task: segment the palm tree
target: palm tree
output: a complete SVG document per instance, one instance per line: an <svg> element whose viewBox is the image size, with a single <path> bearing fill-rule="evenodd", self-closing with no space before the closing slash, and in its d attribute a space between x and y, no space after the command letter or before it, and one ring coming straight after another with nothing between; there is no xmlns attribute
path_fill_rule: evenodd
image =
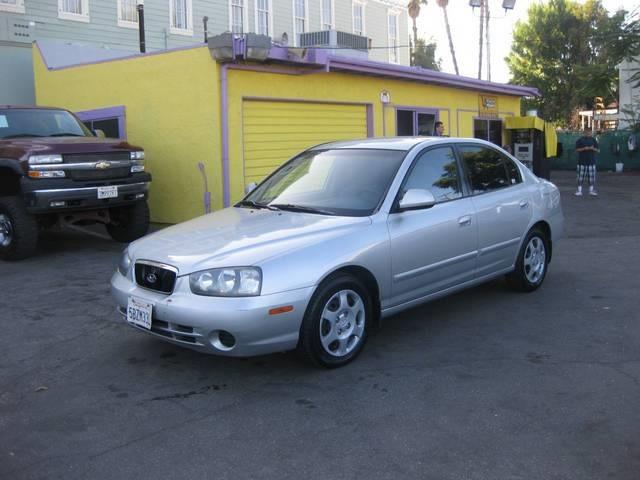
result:
<svg viewBox="0 0 640 480"><path fill-rule="evenodd" d="M450 25L448 19L447 8L448 4L448 0L437 0L438 6L440 6L443 10L445 22L451 53L456 75L459 75L459 72L455 52L451 34Z"/></svg>
<svg viewBox="0 0 640 480"><path fill-rule="evenodd" d="M413 33L414 37L413 42L414 49L415 49L418 41L417 28L416 21L420 13L420 9L421 5L427 5L427 0L410 0L407 7L408 9L408 15L411 17L413 25Z"/></svg>

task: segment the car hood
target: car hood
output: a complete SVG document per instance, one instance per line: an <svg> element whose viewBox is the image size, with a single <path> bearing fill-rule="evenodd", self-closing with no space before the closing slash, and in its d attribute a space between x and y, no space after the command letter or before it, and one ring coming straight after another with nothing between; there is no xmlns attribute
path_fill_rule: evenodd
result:
<svg viewBox="0 0 640 480"><path fill-rule="evenodd" d="M133 260L148 260L169 264L179 269L179 276L209 268L244 266L257 266L263 261L313 244L317 244L371 224L370 217L342 217L283 211L257 210L232 207L163 229L130 244L129 251Z"/></svg>

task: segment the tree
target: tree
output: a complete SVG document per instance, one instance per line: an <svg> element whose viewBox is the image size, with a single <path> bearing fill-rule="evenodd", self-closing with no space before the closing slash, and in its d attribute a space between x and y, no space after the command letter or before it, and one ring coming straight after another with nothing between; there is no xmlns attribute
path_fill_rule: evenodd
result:
<svg viewBox="0 0 640 480"><path fill-rule="evenodd" d="M414 34L413 43L416 47L418 43L417 26L416 21L420 13L421 5L427 5L427 0L410 0L407 7L409 16L412 20L413 36Z"/></svg>
<svg viewBox="0 0 640 480"><path fill-rule="evenodd" d="M506 59L512 74L512 82L537 87L543 97L526 102L527 107L533 106L541 112L544 118L566 126L570 124L572 113L576 108L592 108L594 96L605 97L605 104L617 99L618 72L616 67L623 57L624 11L609 17L600 0L587 0L583 5L574 0L551 0L546 4L534 4L528 9L528 20L516 24L510 53Z"/></svg>
<svg viewBox="0 0 640 480"><path fill-rule="evenodd" d="M435 55L436 48L437 46L435 41L431 40L430 43L426 43L424 39L418 39L418 40L414 47L412 54L412 59L411 64L415 66L419 66L423 68L439 71L441 70L440 59L436 60Z"/></svg>
<svg viewBox="0 0 640 480"><path fill-rule="evenodd" d="M456 75L459 75L459 72L455 52L453 43L452 38L448 16L447 12L448 0L437 0L438 5L442 8L444 16L445 24L449 42L450 49L455 70Z"/></svg>

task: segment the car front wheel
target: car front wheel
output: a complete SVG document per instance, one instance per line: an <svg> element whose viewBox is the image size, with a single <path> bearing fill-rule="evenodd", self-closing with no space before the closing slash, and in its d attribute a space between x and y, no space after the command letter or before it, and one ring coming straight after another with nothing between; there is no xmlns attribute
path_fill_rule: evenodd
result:
<svg viewBox="0 0 640 480"><path fill-rule="evenodd" d="M133 241L143 236L147 233L149 226L149 209L146 201L140 201L133 204L122 207L114 207L110 211L111 222L105 226L110 236L116 241L126 243Z"/></svg>
<svg viewBox="0 0 640 480"><path fill-rule="evenodd" d="M507 275L507 282L513 288L520 291L529 292L536 290L543 282L546 275L549 259L549 249L548 240L546 234L537 228L533 228L527 235L518 256L515 270Z"/></svg>
<svg viewBox="0 0 640 480"><path fill-rule="evenodd" d="M311 300L301 327L298 350L305 358L318 366L329 368L334 368L342 366L353 360L361 351L365 343L372 317L372 301L364 285L355 277L345 274L341 274L326 280L320 285Z"/></svg>

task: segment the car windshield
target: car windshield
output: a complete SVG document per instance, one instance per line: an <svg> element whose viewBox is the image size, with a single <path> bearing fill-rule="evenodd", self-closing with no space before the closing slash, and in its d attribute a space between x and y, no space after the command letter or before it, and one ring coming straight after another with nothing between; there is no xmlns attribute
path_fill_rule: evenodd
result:
<svg viewBox="0 0 640 480"><path fill-rule="evenodd" d="M323 214L351 216L366 216L372 214L381 203L406 153L402 151L366 149L336 149L332 150L314 150L305 152L288 162L262 183L237 206L255 208L267 208Z"/></svg>
<svg viewBox="0 0 640 480"><path fill-rule="evenodd" d="M63 136L92 136L91 132L71 114L64 110L42 109L0 109L0 139Z"/></svg>

